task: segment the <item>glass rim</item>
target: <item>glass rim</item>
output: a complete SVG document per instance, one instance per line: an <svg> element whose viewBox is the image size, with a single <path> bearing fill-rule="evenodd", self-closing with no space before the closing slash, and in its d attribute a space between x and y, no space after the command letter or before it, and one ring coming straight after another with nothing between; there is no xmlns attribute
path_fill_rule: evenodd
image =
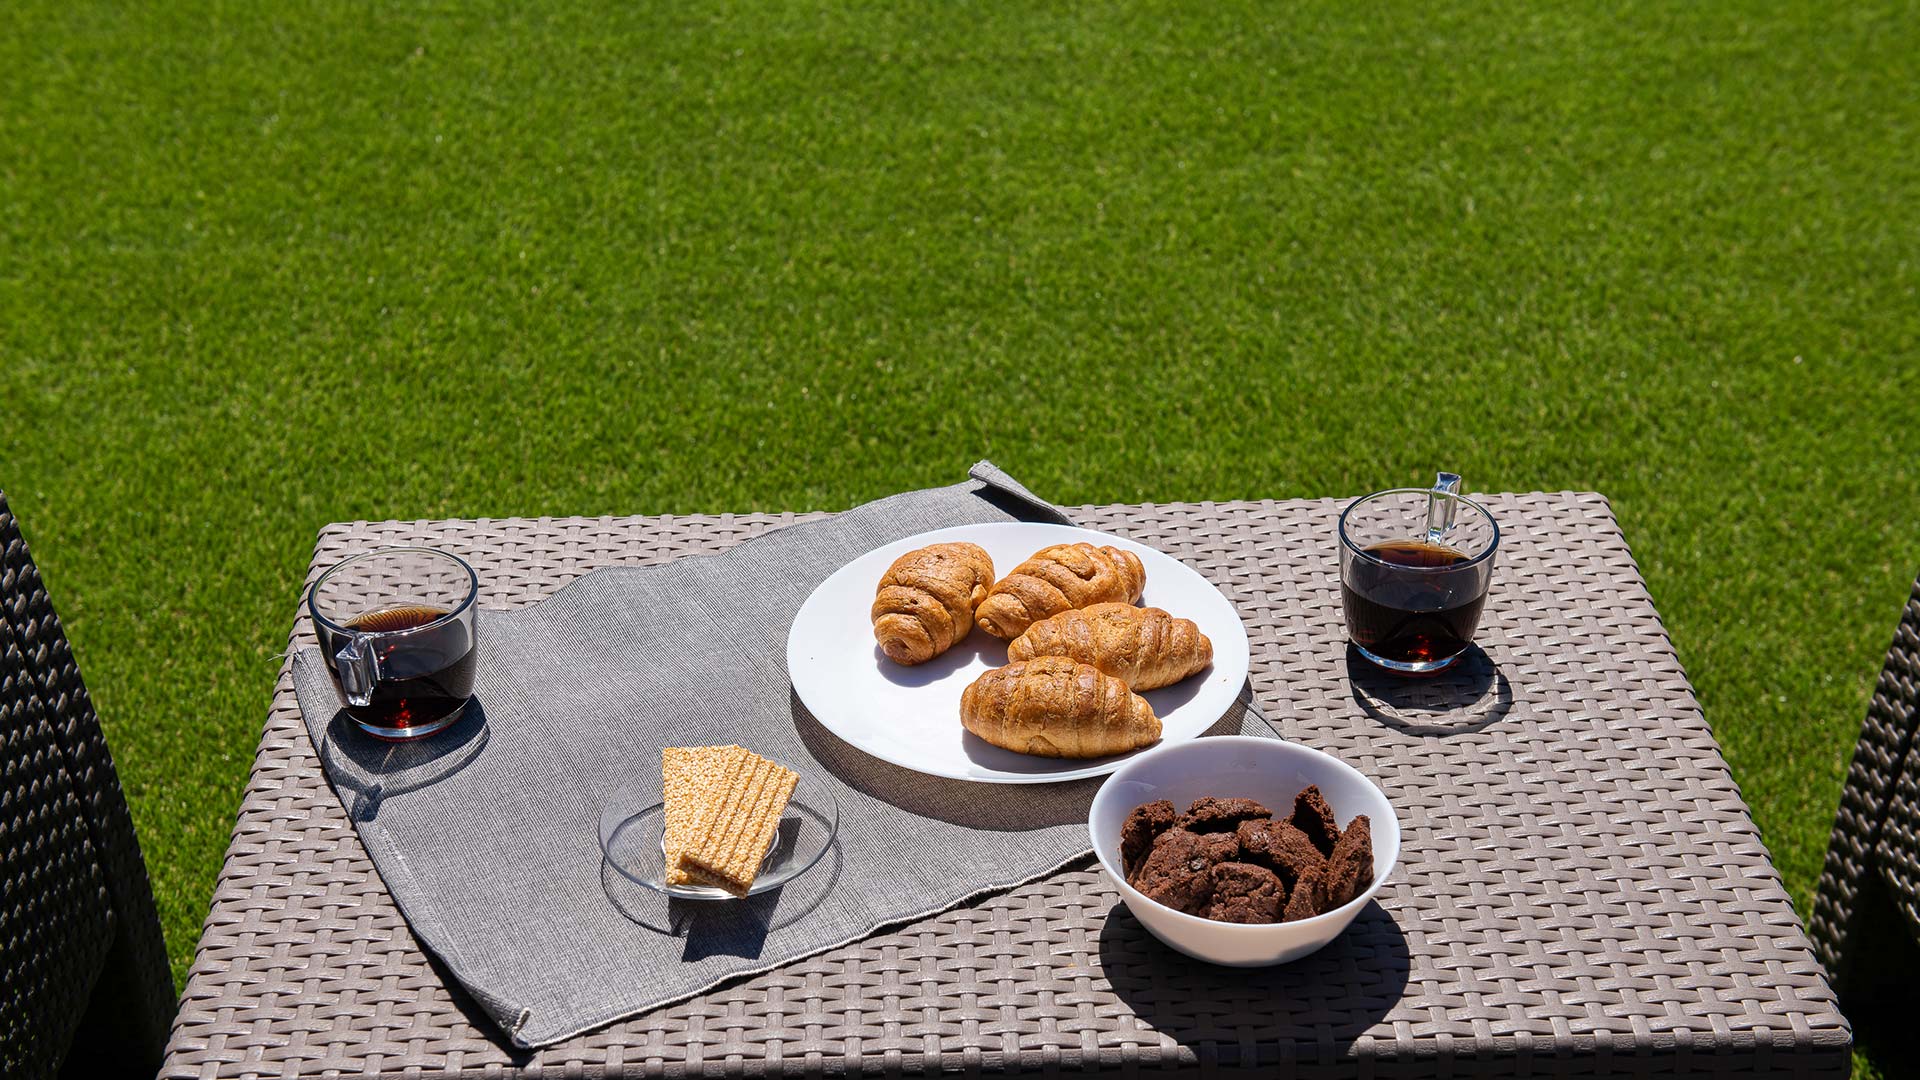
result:
<svg viewBox="0 0 1920 1080"><path fill-rule="evenodd" d="M336 563L321 574L307 590L308 610L316 623L336 632L349 635L368 632L355 630L323 615L319 608L317 594L320 587L341 570L368 559L402 553L420 553L450 560L464 570L468 579L466 594L459 603L446 613L422 624L397 630L371 632L370 637L399 637L439 627L467 611L477 601L478 579L476 571L464 558L443 549L414 545L402 545L376 548L350 556Z"/></svg>
<svg viewBox="0 0 1920 1080"><path fill-rule="evenodd" d="M1497 520L1486 507L1464 495L1432 488L1404 487L1384 489L1360 496L1343 508L1339 516L1337 529L1340 543L1358 558L1373 565L1403 572L1424 573L1446 573L1469 569L1491 558L1498 549L1501 533ZM1397 494L1418 494L1452 499L1477 511L1486 519L1493 531L1492 539L1484 551L1468 557L1465 562L1438 567L1409 565L1389 562L1371 554L1356 544L1349 536L1347 526L1348 517L1356 508L1369 501L1384 496Z"/></svg>
<svg viewBox="0 0 1920 1080"><path fill-rule="evenodd" d="M623 878L670 899L697 901L743 900L713 886L669 885L638 872L615 853L615 842L628 828L637 827L641 819L660 811L665 803L650 799L642 806L639 782L622 787L602 806L598 831L603 857ZM824 785L810 783L804 774L788 804L788 810L810 817L825 828L825 839L816 852L790 865L790 873L759 876L746 896L753 897L783 886L812 871L836 843L843 810L836 795Z"/></svg>

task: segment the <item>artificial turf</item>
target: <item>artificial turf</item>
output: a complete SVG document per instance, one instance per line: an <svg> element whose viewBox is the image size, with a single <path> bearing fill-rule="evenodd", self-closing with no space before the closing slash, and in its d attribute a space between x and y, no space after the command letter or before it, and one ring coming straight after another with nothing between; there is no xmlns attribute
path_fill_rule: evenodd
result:
<svg viewBox="0 0 1920 1080"><path fill-rule="evenodd" d="M273 682L315 529L334 519L838 508L906 487L948 482L983 455L1063 502L1338 496L1461 470L1476 490L1596 489L1608 494L1783 876L1805 909L1870 681L1920 557L1920 302L1920 18L1900 4L1339 5L759 4L129 5L32 0L0 7L0 474L66 620L115 749L151 867L177 974L190 958Z"/></svg>

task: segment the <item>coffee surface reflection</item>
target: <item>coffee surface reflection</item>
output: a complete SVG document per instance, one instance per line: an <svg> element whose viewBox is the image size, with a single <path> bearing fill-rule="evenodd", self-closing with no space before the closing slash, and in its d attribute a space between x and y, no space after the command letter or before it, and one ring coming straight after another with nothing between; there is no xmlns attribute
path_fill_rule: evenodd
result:
<svg viewBox="0 0 1920 1080"><path fill-rule="evenodd" d="M439 724L464 707L473 692L476 665L473 638L464 626L450 626L443 629L424 629L400 639L375 639L381 671L394 673L373 683L370 703L364 706L348 705L348 713L367 730L403 737L415 729ZM452 614L447 609L425 605L405 605L369 612L347 622L347 629L374 636L425 627Z"/></svg>
<svg viewBox="0 0 1920 1080"><path fill-rule="evenodd" d="M1395 569L1441 570L1471 561L1468 555L1446 545L1419 540L1379 542L1362 550L1385 566L1376 566L1358 559L1343 576L1342 596L1350 637L1358 645L1377 656L1400 663L1425 664L1453 659L1471 643L1487 594L1476 579L1444 574L1408 574Z"/></svg>

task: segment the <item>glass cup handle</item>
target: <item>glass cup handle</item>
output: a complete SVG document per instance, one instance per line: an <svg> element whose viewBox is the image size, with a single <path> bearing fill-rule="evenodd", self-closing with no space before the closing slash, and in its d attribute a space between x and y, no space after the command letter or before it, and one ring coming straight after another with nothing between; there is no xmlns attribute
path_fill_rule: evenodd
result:
<svg viewBox="0 0 1920 1080"><path fill-rule="evenodd" d="M1426 522L1426 541L1431 544L1441 544L1445 533L1454 526L1458 505L1455 499L1439 498L1429 495ZM1432 491L1449 495L1458 493L1462 482L1461 475L1448 472L1439 472Z"/></svg>
<svg viewBox="0 0 1920 1080"><path fill-rule="evenodd" d="M381 673L375 641L371 635L356 633L337 652L334 658L341 684L350 706L365 707L371 704L373 691Z"/></svg>

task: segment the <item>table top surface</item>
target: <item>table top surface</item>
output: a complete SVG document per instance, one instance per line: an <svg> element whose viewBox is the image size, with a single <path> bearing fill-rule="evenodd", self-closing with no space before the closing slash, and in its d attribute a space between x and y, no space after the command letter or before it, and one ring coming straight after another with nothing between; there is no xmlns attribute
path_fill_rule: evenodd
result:
<svg viewBox="0 0 1920 1080"><path fill-rule="evenodd" d="M1072 870L532 1053L514 1050L422 952L376 874L313 752L284 665L161 1073L165 1077L754 1075L1033 1069L1197 1072L1278 1065L1339 1075L1779 1073L1845 1075L1851 1038L1605 501L1593 493L1484 496L1504 535L1477 649L1454 672L1421 682L1385 678L1348 653L1332 550L1339 500L1097 506L1068 511L1080 524L1138 538L1190 563L1232 598L1249 628L1254 699L1279 734L1340 756L1377 782L1397 808L1404 834L1401 866L1343 936L1320 954L1281 968L1239 972L1196 964L1159 945L1122 907L1111 881L1095 867ZM520 607L601 566L717 553L767 530L819 514L341 523L320 532L308 580L347 553L385 544L425 543L458 551L480 571L485 607ZM302 610L288 652L313 641Z"/></svg>

